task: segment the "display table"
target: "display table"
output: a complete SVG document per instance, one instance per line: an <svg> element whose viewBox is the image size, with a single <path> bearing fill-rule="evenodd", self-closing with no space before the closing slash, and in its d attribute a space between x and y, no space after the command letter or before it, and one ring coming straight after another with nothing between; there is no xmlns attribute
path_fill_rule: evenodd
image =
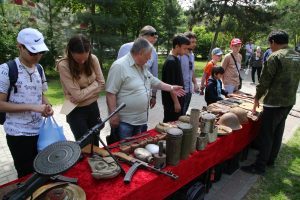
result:
<svg viewBox="0 0 300 200"><path fill-rule="evenodd" d="M244 124L242 129L234 132L230 135L218 137L216 141L208 145L204 151L196 151L190 155L188 159L180 161L179 165L175 167L169 166L163 170L169 170L180 177L176 180L174 180L169 177L149 171L145 169L138 169L134 175L133 175L131 183L127 185L123 182L123 176L120 175L113 179L103 180L95 180L91 175L91 169L87 162L87 158L85 158L76 164L76 165L62 175L70 177L78 178L78 185L84 189L88 200L109 199L124 199L128 200L133 199L141 199L145 200L162 199L168 196L179 189L183 186L197 177L210 168L232 157L244 149L254 139L258 132L259 124L258 122L249 121L249 124ZM126 172L130 166L124 163L122 165ZM150 129L150 135L155 135L156 131Z"/></svg>
<svg viewBox="0 0 300 200"><path fill-rule="evenodd" d="M90 175L91 170L85 158L84 159L63 175L71 177L78 177L78 184L85 190L88 200L93 199L141 199L145 200L162 199L168 196L192 180L200 175L211 167L232 157L237 153L244 149L254 139L257 134L259 126L259 123L249 121L249 124L244 124L242 129L234 132L230 135L218 137L218 138L215 142L208 145L204 151L196 151L185 160L181 160L179 165L175 167L169 166L163 170L170 170L174 173L179 176L179 180L174 180L169 177L151 172L145 169L140 169L133 175L131 183L127 185L123 183L123 176L120 175L114 179L104 180L96 180ZM129 165L123 164L125 171L129 170ZM151 130L152 134L155 134L155 130Z"/></svg>

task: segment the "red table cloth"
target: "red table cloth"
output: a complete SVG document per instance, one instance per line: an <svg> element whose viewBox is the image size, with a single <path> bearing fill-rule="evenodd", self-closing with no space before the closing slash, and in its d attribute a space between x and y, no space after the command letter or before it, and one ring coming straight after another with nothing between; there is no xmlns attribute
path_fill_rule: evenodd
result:
<svg viewBox="0 0 300 200"><path fill-rule="evenodd" d="M87 162L87 158L82 160L62 175L70 177L78 178L78 185L84 189L88 200L99 200L103 199L108 200L112 199L115 200L119 199L134 200L141 199L145 200L162 199L168 196L179 189L183 186L197 177L210 168L232 157L237 153L243 150L256 136L258 132L259 126L258 122L249 121L249 124L244 124L242 129L225 136L218 137L216 141L210 144L203 150L194 152L185 160L181 160L178 166L169 166L162 170L169 170L180 177L176 180L174 180L169 177L144 169L138 169L133 176L130 184L126 184L122 181L124 176L120 175L113 179L103 180L95 180L91 175L91 169ZM126 172L130 166L124 163L122 165ZM154 135L158 133L154 130L150 130L150 135Z"/></svg>
<svg viewBox="0 0 300 200"><path fill-rule="evenodd" d="M244 149L254 139L258 132L259 124L250 120L248 124L244 124L242 129L234 132L230 135L218 137L218 138L215 142L211 143L202 151L196 151L190 155L188 159L180 161L179 165L175 167L169 166L163 170L170 170L180 177L176 180L174 180L169 177L149 171L145 169L138 169L136 173L133 175L131 183L127 185L123 182L123 176L120 175L114 179L104 180L95 180L91 175L91 170L86 159L85 159L77 164L63 175L71 177L78 177L78 183L85 191L88 200L99 199L115 199L124 199L128 200L133 199L141 199L145 200L162 199L168 196L210 168L232 157L237 153ZM129 165L123 164L125 171L129 170ZM150 131L155 134L154 130Z"/></svg>

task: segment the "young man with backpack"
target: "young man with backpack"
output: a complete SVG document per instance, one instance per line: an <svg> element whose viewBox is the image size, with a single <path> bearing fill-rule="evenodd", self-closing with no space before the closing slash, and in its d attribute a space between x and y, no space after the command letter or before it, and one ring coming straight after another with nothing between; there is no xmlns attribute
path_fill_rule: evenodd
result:
<svg viewBox="0 0 300 200"><path fill-rule="evenodd" d="M42 67L38 64L44 52L48 51L48 49L44 42L44 37L38 30L31 28L25 28L18 33L17 40L17 46L19 50L19 57L0 66L0 111L5 113L5 120L3 124L6 135L7 143L13 158L15 167L19 178L33 172L33 161L37 154L37 147L38 133L42 120L42 116L48 116L53 115L53 111L44 93L48 88L45 76Z"/></svg>

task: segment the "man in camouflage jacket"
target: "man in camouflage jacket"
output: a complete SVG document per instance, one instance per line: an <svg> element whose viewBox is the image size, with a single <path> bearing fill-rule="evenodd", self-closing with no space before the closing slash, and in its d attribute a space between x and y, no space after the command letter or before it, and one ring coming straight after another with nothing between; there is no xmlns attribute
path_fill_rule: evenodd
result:
<svg viewBox="0 0 300 200"><path fill-rule="evenodd" d="M269 34L268 39L270 47L273 52L268 59L261 76L260 81L256 88L255 102L254 103L253 112L256 112L256 108L259 107L259 101L264 95L263 104L263 112L261 118L262 122L260 132L258 136L258 147L259 153L254 164L242 167L242 170L249 173L258 174L264 174L266 166L272 167L280 149L286 118L296 101L296 94L299 83L300 75L300 54L292 49L288 49L288 35L285 31L277 30L278 31L273 31Z"/></svg>

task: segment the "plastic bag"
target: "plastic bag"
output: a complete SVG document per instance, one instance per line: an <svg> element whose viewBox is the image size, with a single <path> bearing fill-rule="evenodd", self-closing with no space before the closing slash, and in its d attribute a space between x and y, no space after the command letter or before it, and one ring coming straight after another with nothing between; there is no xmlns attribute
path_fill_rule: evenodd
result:
<svg viewBox="0 0 300 200"><path fill-rule="evenodd" d="M41 126L38 133L39 133L39 139L38 137L37 147L38 151L40 151L47 147L49 145L56 142L61 141L65 141L66 139L63 132L63 127L58 125L52 115L51 117L44 118Z"/></svg>

